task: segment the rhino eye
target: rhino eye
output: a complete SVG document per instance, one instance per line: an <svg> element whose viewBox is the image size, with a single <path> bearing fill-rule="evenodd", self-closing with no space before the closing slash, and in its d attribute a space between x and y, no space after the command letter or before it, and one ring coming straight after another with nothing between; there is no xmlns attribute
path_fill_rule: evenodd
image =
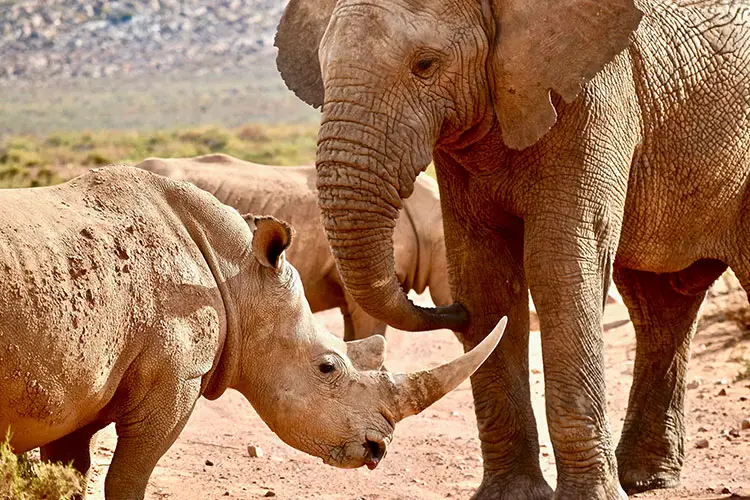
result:
<svg viewBox="0 0 750 500"><path fill-rule="evenodd" d="M321 373L326 374L332 373L335 370L335 366L332 362L326 361L319 364L319 369Z"/></svg>

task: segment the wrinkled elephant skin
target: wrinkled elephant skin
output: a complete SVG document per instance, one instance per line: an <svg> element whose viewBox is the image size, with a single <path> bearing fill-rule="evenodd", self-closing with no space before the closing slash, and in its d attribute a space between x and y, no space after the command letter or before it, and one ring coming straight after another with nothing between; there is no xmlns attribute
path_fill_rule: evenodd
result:
<svg viewBox="0 0 750 500"><path fill-rule="evenodd" d="M698 312L708 286L730 265L746 289L750 284L750 191L750 122L750 21L747 2L734 0L481 0L474 2L384 0L374 3L355 0L291 0L280 22L276 40L279 70L288 87L307 103L323 108L317 155L319 205L344 286L365 311L401 329L421 330L448 326L462 331L465 347L474 346L500 315L509 315L508 341L472 379L485 474L476 498L625 498L626 492L677 485L685 453L684 408L686 368ZM410 195L416 175L434 158L440 190L453 306L431 309L416 308L398 288L390 238L402 200ZM605 292L613 278L631 315L638 342L628 413L616 453L606 413L601 321ZM557 491L551 490L540 473L538 439L528 395L528 289L534 298L542 334L547 418L558 470Z"/></svg>

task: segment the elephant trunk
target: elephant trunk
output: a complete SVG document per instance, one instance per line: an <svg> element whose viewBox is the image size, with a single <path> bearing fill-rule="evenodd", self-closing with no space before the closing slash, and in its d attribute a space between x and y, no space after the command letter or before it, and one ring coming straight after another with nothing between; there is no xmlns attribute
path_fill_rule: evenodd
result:
<svg viewBox="0 0 750 500"><path fill-rule="evenodd" d="M422 308L412 303L402 289L395 273L393 235L402 197L410 194L416 174L410 179L398 178L398 161L388 161L381 149L366 146L367 140L372 140L374 133L371 127L353 131L358 127L346 122L347 139L336 129L341 124L324 116L323 123L319 135L317 161L319 203L327 236L343 282L348 291L367 313L399 329L413 331L446 328L461 330L468 324L466 310L458 304L440 308ZM390 164L391 170L382 166Z"/></svg>

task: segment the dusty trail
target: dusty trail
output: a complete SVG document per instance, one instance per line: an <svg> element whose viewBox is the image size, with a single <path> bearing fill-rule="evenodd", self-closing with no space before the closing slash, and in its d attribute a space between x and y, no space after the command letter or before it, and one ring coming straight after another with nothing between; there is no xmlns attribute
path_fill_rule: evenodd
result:
<svg viewBox="0 0 750 500"><path fill-rule="evenodd" d="M284 499L416 499L469 498L481 479L481 462L469 383L465 384L419 416L400 422L387 458L375 471L334 469L282 443L257 416L250 405L237 392L229 392L217 401L200 400L188 425L170 451L163 457L150 482L147 498L203 499L276 497ZM750 336L719 312L745 298L743 291L716 296L706 308L702 328L695 340L689 378L691 384L687 399L688 432L687 455L681 488L640 494L634 498L689 499L750 498L750 429L740 430L738 438L722 435L726 431L740 428L741 419L750 418L750 380L733 382L741 366L736 359L750 359ZM403 371L433 366L457 356L462 350L450 331L426 333L407 333L388 329L388 368ZM635 341L630 323L608 330L605 334L609 412L616 439L620 436L632 375ZM533 331L530 357L532 392L540 433L542 462L546 478L555 483L554 458L544 419L544 394L539 333ZM114 448L114 431L111 426L103 432L96 457L96 483L89 498L101 498L104 475ZM338 311L330 311L318 315L334 333L341 333L343 327ZM615 322L628 317L623 305L608 305L604 322ZM247 445L261 446L263 457L249 458ZM706 438L710 447L696 449L696 441ZM426 295L416 300L427 304Z"/></svg>

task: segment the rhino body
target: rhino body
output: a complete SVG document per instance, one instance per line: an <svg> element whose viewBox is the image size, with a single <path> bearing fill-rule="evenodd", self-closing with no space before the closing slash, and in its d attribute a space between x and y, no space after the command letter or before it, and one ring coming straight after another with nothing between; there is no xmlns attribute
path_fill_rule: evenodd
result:
<svg viewBox="0 0 750 500"><path fill-rule="evenodd" d="M90 172L58 187L0 191L0 433L11 432L11 447L18 453L40 446L42 459L70 462L85 475L89 468L93 435L108 423L116 423L117 445L105 482L106 499L142 498L152 469L181 432L199 396L216 399L229 387L242 392L265 422L285 442L339 467L375 467L385 454L396 421L421 411L468 377L494 349L502 333L503 324L478 347L446 365L414 374L394 374L381 370L386 345L382 335L346 344L317 325L304 296L299 276L283 255L292 238L291 227L270 217L243 216L196 187L130 167L111 167Z"/></svg>
<svg viewBox="0 0 750 500"><path fill-rule="evenodd" d="M345 340L361 339L373 334L384 334L387 325L365 313L347 292L338 273L325 233L317 205L316 172L314 166L280 167L255 164L222 154L211 154L192 158L148 158L136 166L175 179L187 181L213 194L221 201L236 208L241 212L266 213L289 222L297 229L296 245L287 252L287 257L299 272L312 312L340 308L344 317ZM404 289L422 293L428 288L434 303L439 306L452 304L448 279L440 201L437 183L425 175L417 177L413 194L405 200L394 230L395 265L398 278Z"/></svg>

